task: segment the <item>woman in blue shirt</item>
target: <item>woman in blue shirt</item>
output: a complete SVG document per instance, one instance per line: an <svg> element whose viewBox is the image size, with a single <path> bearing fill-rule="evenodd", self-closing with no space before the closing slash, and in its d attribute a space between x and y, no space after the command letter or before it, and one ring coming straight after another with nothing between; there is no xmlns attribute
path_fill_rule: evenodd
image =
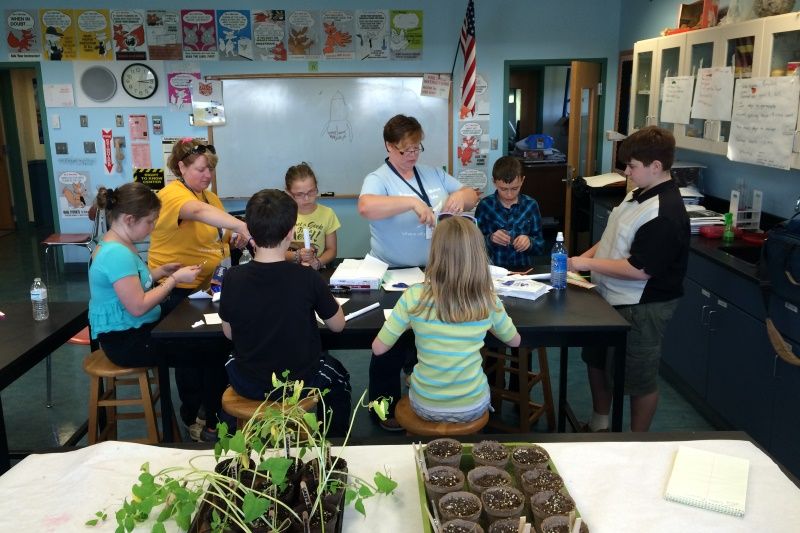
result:
<svg viewBox="0 0 800 533"><path fill-rule="evenodd" d="M150 188L140 183L128 183L116 189L99 189L97 197L98 207L105 208L110 227L94 252L89 273L90 298L89 315L92 337L97 339L109 359L118 366L129 367L153 366L157 363L156 352L150 337L150 331L160 318L160 304L179 283L191 283L201 268L197 265L183 267L178 263L168 263L150 271L140 257L134 243L145 239L152 231L160 209L160 200ZM153 280L161 280L156 286Z"/></svg>

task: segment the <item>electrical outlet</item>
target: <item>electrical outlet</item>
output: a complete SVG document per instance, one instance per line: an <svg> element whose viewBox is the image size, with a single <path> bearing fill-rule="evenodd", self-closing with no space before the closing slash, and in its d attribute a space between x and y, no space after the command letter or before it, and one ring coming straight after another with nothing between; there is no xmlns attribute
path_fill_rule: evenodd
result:
<svg viewBox="0 0 800 533"><path fill-rule="evenodd" d="M61 155L67 155L68 153L68 144L63 142L56 142L55 145L56 154Z"/></svg>
<svg viewBox="0 0 800 533"><path fill-rule="evenodd" d="M498 148L498 139L494 138L490 140L490 149L493 150L497 150Z"/></svg>
<svg viewBox="0 0 800 533"><path fill-rule="evenodd" d="M55 129L60 129L61 127L60 119L60 115L56 114L52 114L50 118L50 123L52 128Z"/></svg>

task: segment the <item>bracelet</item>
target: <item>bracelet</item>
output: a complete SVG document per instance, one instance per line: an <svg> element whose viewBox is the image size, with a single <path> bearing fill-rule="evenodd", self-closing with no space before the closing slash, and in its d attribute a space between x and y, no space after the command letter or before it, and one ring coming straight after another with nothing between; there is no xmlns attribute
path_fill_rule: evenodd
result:
<svg viewBox="0 0 800 533"><path fill-rule="evenodd" d="M294 254L295 254L294 258L294 262L298 264L302 263L301 262L300 256L298 251L295 251Z"/></svg>

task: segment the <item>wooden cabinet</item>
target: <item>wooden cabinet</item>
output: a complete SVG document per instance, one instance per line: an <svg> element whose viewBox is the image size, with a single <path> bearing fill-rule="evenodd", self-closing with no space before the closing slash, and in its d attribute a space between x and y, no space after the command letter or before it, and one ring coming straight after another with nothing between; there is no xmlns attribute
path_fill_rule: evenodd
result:
<svg viewBox="0 0 800 533"><path fill-rule="evenodd" d="M526 194L536 200L539 205L543 226L557 228L556 231L563 231L565 210L566 194L567 164L526 163L522 160L525 179L520 192Z"/></svg>

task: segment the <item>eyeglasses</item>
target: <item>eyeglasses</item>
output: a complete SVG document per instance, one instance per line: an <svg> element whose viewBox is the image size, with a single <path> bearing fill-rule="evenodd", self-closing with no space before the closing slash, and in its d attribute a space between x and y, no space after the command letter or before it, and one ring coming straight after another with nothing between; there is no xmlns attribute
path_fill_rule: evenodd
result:
<svg viewBox="0 0 800 533"><path fill-rule="evenodd" d="M466 219L470 220L476 225L478 225L477 219L472 215L465 213L458 214L447 212L441 212L437 217L437 222L445 220L454 216L459 216Z"/></svg>
<svg viewBox="0 0 800 533"><path fill-rule="evenodd" d="M181 161L192 155L201 155L207 152L212 154L216 154L216 150L214 146L210 144L205 145L201 144L192 147L181 159Z"/></svg>
<svg viewBox="0 0 800 533"><path fill-rule="evenodd" d="M414 148L410 148L406 150L400 150L395 144L395 148L401 156L409 155L412 156L417 155L422 152L424 152L424 147L421 143L419 146Z"/></svg>
<svg viewBox="0 0 800 533"><path fill-rule="evenodd" d="M296 200L305 200L312 199L316 197L318 193L318 189L316 188L310 191L302 193L288 193Z"/></svg>
<svg viewBox="0 0 800 533"><path fill-rule="evenodd" d="M496 187L497 190L504 193L515 193L520 191L521 190L521 186L516 186L518 187Z"/></svg>

